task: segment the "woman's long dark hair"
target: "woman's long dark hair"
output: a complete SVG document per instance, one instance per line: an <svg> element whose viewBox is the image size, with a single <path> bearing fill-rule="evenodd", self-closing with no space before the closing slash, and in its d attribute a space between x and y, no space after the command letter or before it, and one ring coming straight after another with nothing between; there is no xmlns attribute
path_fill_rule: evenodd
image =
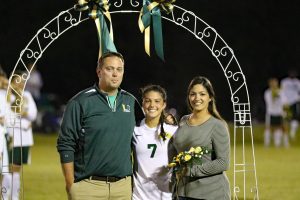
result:
<svg viewBox="0 0 300 200"><path fill-rule="evenodd" d="M217 110L216 106L215 93L212 85L210 81L205 77L201 76L198 76L193 78L189 85L187 93L187 105L190 111L192 112L193 110L189 100L189 95L191 90L195 85L199 84L203 86L207 91L211 100L208 105L208 110L210 114L216 118L221 120L224 121L224 120L221 116Z"/></svg>
<svg viewBox="0 0 300 200"><path fill-rule="evenodd" d="M151 91L158 92L161 96L164 102L166 103L167 101L167 97L166 90L162 87L159 85L154 85L150 84L152 85L148 85L141 89L142 97L144 99L146 94ZM160 124L160 134L159 134L162 138L164 142L166 139L166 133L164 129L163 124L165 121L165 110L163 110L160 116L159 122Z"/></svg>

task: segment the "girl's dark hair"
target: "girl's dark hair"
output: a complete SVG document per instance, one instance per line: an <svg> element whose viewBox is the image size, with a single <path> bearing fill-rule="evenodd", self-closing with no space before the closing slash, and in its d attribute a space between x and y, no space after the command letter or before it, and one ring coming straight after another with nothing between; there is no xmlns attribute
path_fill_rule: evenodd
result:
<svg viewBox="0 0 300 200"><path fill-rule="evenodd" d="M141 90L143 100L144 99L146 94L151 91L158 92L161 96L164 102L166 103L167 101L167 97L166 90L162 87L159 85L151 85L153 84L145 86ZM165 121L165 110L163 110L160 116L159 123L160 121L160 135L163 139L164 142L166 139L166 133L164 129L163 124Z"/></svg>
<svg viewBox="0 0 300 200"><path fill-rule="evenodd" d="M221 116L217 110L216 106L215 93L212 85L210 81L205 77L201 76L196 76L198 77L194 77L190 83L187 92L187 105L190 111L192 111L193 110L189 100L189 95L191 90L195 85L199 84L203 86L207 91L211 100L209 103L208 108L209 113L216 118L221 120L224 121L224 120Z"/></svg>

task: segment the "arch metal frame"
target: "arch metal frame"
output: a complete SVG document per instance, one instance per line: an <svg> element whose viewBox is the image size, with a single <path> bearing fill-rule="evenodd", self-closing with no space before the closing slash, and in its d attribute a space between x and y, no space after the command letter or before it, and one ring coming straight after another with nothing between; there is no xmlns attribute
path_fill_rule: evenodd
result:
<svg viewBox="0 0 300 200"><path fill-rule="evenodd" d="M174 9L169 15L163 14L162 18L168 21L172 22L190 32L196 39L201 41L210 51L213 57L217 60L223 71L229 86L231 94L231 101L233 105L234 123L234 132L233 173L233 199L259 199L256 170L253 135L251 119L249 95L247 87L246 80L239 63L232 50L217 32L216 30L192 12L178 6L174 4ZM21 52L19 57L16 63L9 81L9 86L7 93L10 89L16 92L17 105L6 108L14 112L9 112L9 117L7 119L6 126L11 129L20 128L21 116L15 111L23 105L23 97L24 87L22 92L19 94L11 83L12 78L16 77L16 84L20 83L22 80L26 83L35 64L41 58L48 47L65 32L70 29L89 19L87 13L75 11L74 7L61 12L40 29ZM131 0L125 3L123 0L110 0L110 14L121 13L140 13L141 2L136 0ZM251 161L247 162L246 155L247 146L245 143L245 137L250 137L251 143ZM237 158L237 138L242 136L242 147L241 158ZM14 73L18 70L26 71L21 76ZM249 186L248 181L249 173L252 180ZM33 67L29 68L29 63L33 63ZM122 10L126 6L131 8Z"/></svg>

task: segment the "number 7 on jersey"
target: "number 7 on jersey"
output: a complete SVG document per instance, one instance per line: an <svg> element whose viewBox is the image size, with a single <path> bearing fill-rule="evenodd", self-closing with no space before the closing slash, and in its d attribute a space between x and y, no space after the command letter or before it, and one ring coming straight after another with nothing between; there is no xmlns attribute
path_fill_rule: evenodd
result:
<svg viewBox="0 0 300 200"><path fill-rule="evenodd" d="M148 149L152 149L152 151L150 157L151 158L153 158L155 154L157 147L157 145L155 144L148 144Z"/></svg>

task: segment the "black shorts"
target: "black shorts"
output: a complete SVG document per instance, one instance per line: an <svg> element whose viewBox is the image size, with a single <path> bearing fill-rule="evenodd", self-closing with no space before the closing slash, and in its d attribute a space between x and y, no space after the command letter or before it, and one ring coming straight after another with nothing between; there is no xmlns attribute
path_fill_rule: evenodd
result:
<svg viewBox="0 0 300 200"><path fill-rule="evenodd" d="M291 114L291 119L298 120L300 121L300 102L298 102L296 103L291 105L290 108L292 115Z"/></svg>
<svg viewBox="0 0 300 200"><path fill-rule="evenodd" d="M273 126L281 126L283 123L283 117L281 116L270 116L270 125Z"/></svg>
<svg viewBox="0 0 300 200"><path fill-rule="evenodd" d="M28 146L24 146L26 147L15 147L9 151L9 159L10 163L17 165L26 164L28 164L30 160L30 147Z"/></svg>

